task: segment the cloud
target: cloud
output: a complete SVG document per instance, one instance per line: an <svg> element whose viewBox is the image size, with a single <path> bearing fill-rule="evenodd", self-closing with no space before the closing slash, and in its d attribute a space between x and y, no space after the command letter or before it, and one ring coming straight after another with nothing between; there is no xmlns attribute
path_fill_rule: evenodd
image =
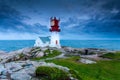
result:
<svg viewBox="0 0 120 80"><path fill-rule="evenodd" d="M63 37L65 38L68 37L70 38L74 38L73 37L77 39L79 37L84 38L84 39L88 37L94 37L113 38L120 37L119 35L120 29L120 4L119 6L120 1L118 0L51 0L23 0L25 1L19 0L12 0L12 2L7 0L1 0L0 3L0 27L1 33L10 33L12 37L12 33L16 34L20 33L31 34L33 37L33 34L40 35L49 35L49 29L48 29L50 26L49 22L49 18L52 16L60 17L61 19L60 28L61 26L61 35L67 35Z"/></svg>
<svg viewBox="0 0 120 80"><path fill-rule="evenodd" d="M0 40L35 40L37 36L38 38L39 35L32 33L20 33L14 32L10 32L8 33L0 33Z"/></svg>
<svg viewBox="0 0 120 80"><path fill-rule="evenodd" d="M18 32L22 33L21 32L33 33L40 34L45 33L45 32L47 29L46 25L41 25L40 23L30 24L25 23L24 20L27 20L31 18L28 17L23 15L18 11L13 8L9 7L11 6L5 5L0 5L0 19L1 23L0 24L0 28L1 32L10 32L11 31Z"/></svg>
<svg viewBox="0 0 120 80"><path fill-rule="evenodd" d="M7 5L3 4L4 5L0 5L0 39L4 40L8 39L6 40L11 39L21 39L19 40L26 39L35 39L39 36L47 35L50 33L46 33L48 29L46 25L42 25L39 23L29 24L24 21L26 21L30 19L29 17L20 13L20 12L13 8Z"/></svg>

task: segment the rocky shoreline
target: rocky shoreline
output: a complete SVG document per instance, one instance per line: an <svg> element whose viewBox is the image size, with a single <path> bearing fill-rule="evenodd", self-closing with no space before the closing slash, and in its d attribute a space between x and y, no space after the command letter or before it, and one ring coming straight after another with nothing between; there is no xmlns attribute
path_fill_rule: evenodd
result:
<svg viewBox="0 0 120 80"><path fill-rule="evenodd" d="M79 56L82 58L78 60L78 61L85 64L93 64L97 62L94 60L101 60L104 58L98 57L104 54L112 52L113 53L117 52L115 51L113 51L102 49L89 48L85 49L75 48L67 47L63 47L60 49L47 47L43 48L37 47L33 47L31 48L25 48L18 50L7 53L3 51L0 51L0 80L40 80L36 78L35 77L35 71L38 66L45 66L56 67L63 70L67 72L68 70L69 72L69 68L57 65L53 63L46 63L44 60L34 61L31 59L36 58L43 57L49 54L51 54L52 51L57 50L61 52L61 54L57 56L50 58L46 58L47 60L52 59L59 58L57 59L62 58L66 58L70 56ZM78 80L76 79L71 76L70 76L71 78L69 79L74 80Z"/></svg>

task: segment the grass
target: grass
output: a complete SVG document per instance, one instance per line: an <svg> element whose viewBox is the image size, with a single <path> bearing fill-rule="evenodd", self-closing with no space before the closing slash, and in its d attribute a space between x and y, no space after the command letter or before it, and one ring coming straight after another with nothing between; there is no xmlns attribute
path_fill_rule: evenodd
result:
<svg viewBox="0 0 120 80"><path fill-rule="evenodd" d="M42 66L41 66L37 68L35 72L36 73L36 77L37 77L41 80L70 80L67 72L64 72L64 71L54 67Z"/></svg>
<svg viewBox="0 0 120 80"><path fill-rule="evenodd" d="M57 56L61 54L61 52L57 50L53 50L53 51L46 55L42 57L38 57L31 59L34 60L38 60L50 58ZM49 52L47 49L45 52Z"/></svg>
<svg viewBox="0 0 120 80"><path fill-rule="evenodd" d="M43 52L46 53L50 54L51 53L50 49L47 49Z"/></svg>
<svg viewBox="0 0 120 80"><path fill-rule="evenodd" d="M22 53L18 55L20 56L18 57L23 58L24 56L24 54Z"/></svg>
<svg viewBox="0 0 120 80"><path fill-rule="evenodd" d="M101 56L101 57L106 58L113 59L117 59L118 60L119 59L120 61L120 52L115 52L117 53L108 53Z"/></svg>
<svg viewBox="0 0 120 80"><path fill-rule="evenodd" d="M116 60L106 61L99 61L95 64L85 64L78 62L78 58L80 57L69 57L71 58L62 59L46 60L46 62L52 62L59 65L68 67L68 68L72 70L71 73L73 73L74 76L80 80L82 79L83 80L120 80L120 61Z"/></svg>

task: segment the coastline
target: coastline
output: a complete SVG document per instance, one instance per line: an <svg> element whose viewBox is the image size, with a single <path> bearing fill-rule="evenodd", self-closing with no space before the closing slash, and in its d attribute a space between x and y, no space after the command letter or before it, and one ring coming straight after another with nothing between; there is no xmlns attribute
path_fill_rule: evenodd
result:
<svg viewBox="0 0 120 80"><path fill-rule="evenodd" d="M21 80L25 79L26 80L38 80L34 78L36 78L35 71L37 67L41 66L56 67L65 71L70 73L68 74L72 76L69 76L70 80L78 80L79 77L75 77L71 75L72 73L68 72L71 70L67 67L66 67L53 63L45 62L48 61L63 59L68 59L73 57L77 58L74 60L78 62L76 63L85 64L96 64L100 61L110 61L113 59L102 57L105 54L109 54L113 53L114 54L119 51L106 50L106 49L88 48L79 48L65 47L65 46L59 49L57 48L45 47L44 48L38 47L29 47L21 49L14 51L8 52L10 53L5 53L4 51L0 51L0 79L5 79ZM16 77L19 75L21 77Z"/></svg>

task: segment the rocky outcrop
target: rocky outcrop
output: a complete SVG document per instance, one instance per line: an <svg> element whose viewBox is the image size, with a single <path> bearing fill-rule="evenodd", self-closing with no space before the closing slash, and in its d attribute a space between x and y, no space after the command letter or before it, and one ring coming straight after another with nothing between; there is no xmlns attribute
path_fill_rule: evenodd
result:
<svg viewBox="0 0 120 80"><path fill-rule="evenodd" d="M21 60L26 60L36 57L40 57L44 56L43 50L42 52L41 49L42 48L36 47L32 48L25 48L15 51L14 51L7 53L1 54L2 57L0 57L1 60L0 63L4 63L9 62Z"/></svg>
<svg viewBox="0 0 120 80"><path fill-rule="evenodd" d="M97 56L100 56L106 53L111 52L115 52L113 51L106 50L102 49L90 48L79 48L65 47L60 48L62 49L52 48L47 47L43 48L37 47L34 47L30 48L25 48L15 51L14 51L7 53L3 51L0 51L0 63L4 63L9 62L22 60L21 61L27 60L38 57L42 57L46 55L47 55L54 50L58 50L63 53L57 58L62 58L63 56L63 58L67 56L79 56L92 55L96 55L97 53ZM49 49L50 52L45 52Z"/></svg>
<svg viewBox="0 0 120 80"><path fill-rule="evenodd" d="M39 66L45 66L56 67L63 70L67 72L69 71L69 68L53 64L54 63L48 63L41 61L31 61L32 58L42 57L46 55L51 54L52 51L54 50L58 50L63 53L57 56L52 58L47 58L46 60L56 59L61 58L65 58L69 56L81 56L81 59L78 61L85 64L90 64L97 63L92 59L97 58L97 60L99 56L106 53L110 52L114 52L116 51L111 51L102 49L90 48L85 48L87 49L83 48L82 49L78 48L64 47L61 48L61 49L45 47L46 48L35 47L31 47L33 48L25 48L15 51L14 51L7 53L3 51L0 51L0 80L2 79L15 80L38 80L35 77L35 69ZM71 80L75 80L74 79L74 78L72 79L72 78L71 76Z"/></svg>
<svg viewBox="0 0 120 80"><path fill-rule="evenodd" d="M66 53L66 55L77 55L75 56L84 55L95 55L93 54L101 55L105 53L112 52L116 52L114 51L107 50L103 49L91 48L77 48L67 47L63 47L63 48Z"/></svg>
<svg viewBox="0 0 120 80"><path fill-rule="evenodd" d="M32 61L29 60L25 61L19 61L13 62L2 64L0 66L0 79L8 79L9 78L11 80L30 80L35 77L35 71L38 66L45 66L54 67L58 68L67 72L69 72L69 69L67 67L63 67L52 63L40 62Z"/></svg>

